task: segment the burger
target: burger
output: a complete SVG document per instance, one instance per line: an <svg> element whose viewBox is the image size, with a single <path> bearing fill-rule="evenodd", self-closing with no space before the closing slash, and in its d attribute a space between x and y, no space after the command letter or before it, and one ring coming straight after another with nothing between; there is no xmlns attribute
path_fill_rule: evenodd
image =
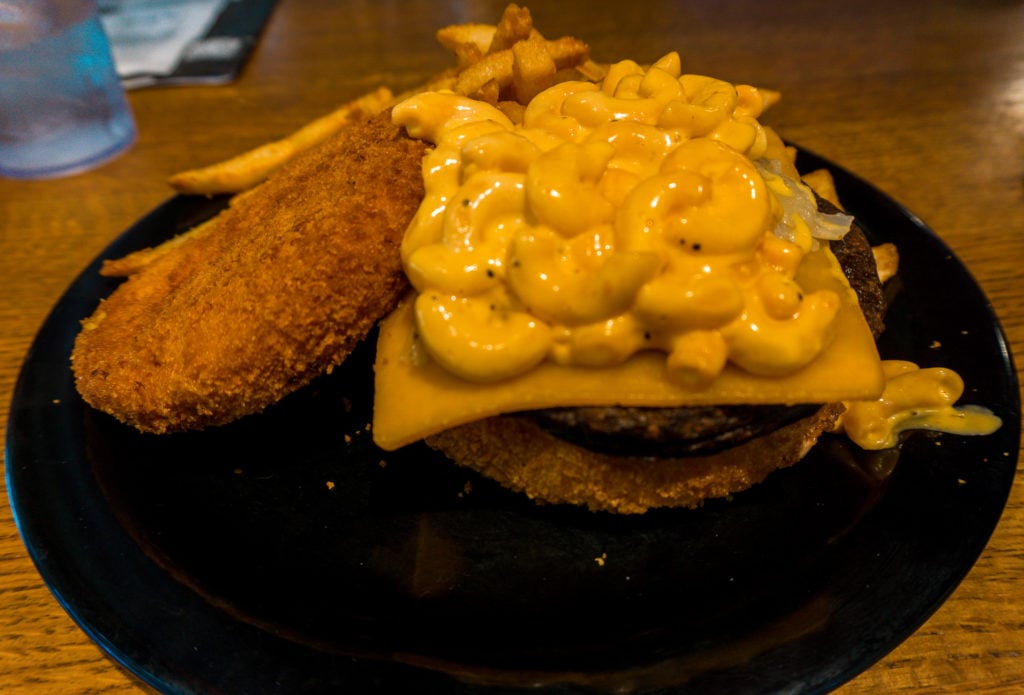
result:
<svg viewBox="0 0 1024 695"><path fill-rule="evenodd" d="M848 401L879 398L886 382L874 339L883 331L884 299L872 249L853 219L801 182L791 149L759 120L766 96L755 88L682 72L677 53L646 67L629 60L610 65L602 81L563 81L543 91L513 116L493 105L444 91L420 93L395 106L391 118L411 136L433 144L423 163L425 196L403 239L400 256L413 290L381 324L375 367L374 439L387 451L421 440L452 459L540 502L576 504L603 511L637 513L656 507L690 507L749 488L777 469L799 462L823 433L833 430Z"/></svg>

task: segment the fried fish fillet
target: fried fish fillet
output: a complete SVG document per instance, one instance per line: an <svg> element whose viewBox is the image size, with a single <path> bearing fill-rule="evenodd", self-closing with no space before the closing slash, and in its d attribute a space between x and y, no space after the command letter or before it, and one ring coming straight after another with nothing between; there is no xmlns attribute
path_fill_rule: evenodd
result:
<svg viewBox="0 0 1024 695"><path fill-rule="evenodd" d="M261 410L340 363L408 288L398 250L403 233L424 195L420 164L427 145L405 136L386 113L355 125L287 165L263 184L235 198L230 206L191 237L158 254L120 285L83 324L73 349L72 364L78 391L87 403L145 432L163 433L220 425Z"/></svg>

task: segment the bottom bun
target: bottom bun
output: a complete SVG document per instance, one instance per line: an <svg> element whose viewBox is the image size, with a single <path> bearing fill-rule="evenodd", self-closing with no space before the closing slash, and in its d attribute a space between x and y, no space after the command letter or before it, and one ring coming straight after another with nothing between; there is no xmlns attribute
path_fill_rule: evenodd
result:
<svg viewBox="0 0 1024 695"><path fill-rule="evenodd" d="M765 479L772 471L792 465L805 456L822 433L832 429L844 406L832 403L819 409L815 414L739 446L709 456L670 458L659 458L615 456L587 450L549 434L527 419L510 416L493 417L464 425L427 438L426 443L449 458L539 502L583 505L592 510L631 514L662 507L698 507L706 499L722 497L745 490Z"/></svg>

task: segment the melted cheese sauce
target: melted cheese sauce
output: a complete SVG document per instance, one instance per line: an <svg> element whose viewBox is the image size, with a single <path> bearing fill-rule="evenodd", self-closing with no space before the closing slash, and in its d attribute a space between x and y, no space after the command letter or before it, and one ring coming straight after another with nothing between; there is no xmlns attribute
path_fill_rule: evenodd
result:
<svg viewBox="0 0 1024 695"><path fill-rule="evenodd" d="M709 385L729 363L756 376L780 377L797 372L815 360L832 340L841 297L833 290L806 291L797 280L797 271L818 238L840 238L849 227L849 217L818 215L810 190L799 182L779 138L757 121L764 103L757 89L681 72L678 55L673 52L646 70L630 60L613 65L602 83L563 82L539 94L526 108L521 125L512 123L501 111L485 103L442 92L418 94L395 107L392 118L413 136L436 144L423 163L426 196L402 243L402 259L417 294L414 310L418 339L433 360L462 379L489 384L523 375L545 362L568 366L603 367L620 364L641 351L663 352L668 379L685 385Z"/></svg>
<svg viewBox="0 0 1024 695"><path fill-rule="evenodd" d="M959 375L946 368L920 368L912 362L896 360L882 360L886 383L882 396L878 400L846 402L847 410L841 417L837 427L863 449L878 450L896 446L901 433L908 430L923 429L963 435L988 435L1001 427L1001 420L987 409L977 406L954 406L964 392L964 383Z"/></svg>

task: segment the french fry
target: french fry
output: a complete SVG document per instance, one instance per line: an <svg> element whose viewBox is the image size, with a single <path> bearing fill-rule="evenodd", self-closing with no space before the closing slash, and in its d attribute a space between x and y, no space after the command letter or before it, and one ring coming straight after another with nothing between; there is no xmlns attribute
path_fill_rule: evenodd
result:
<svg viewBox="0 0 1024 695"><path fill-rule="evenodd" d="M100 270L100 275L107 277L128 277L140 271L150 264L168 253L205 234L212 220L207 220L183 233L179 234L156 246L135 251L117 259L104 260Z"/></svg>
<svg viewBox="0 0 1024 695"><path fill-rule="evenodd" d="M763 101L763 110L769 109L780 101L782 96L780 91L762 88L758 88L758 90L761 94Z"/></svg>
<svg viewBox="0 0 1024 695"><path fill-rule="evenodd" d="M455 92L466 96L475 97L481 88L490 81L494 81L501 87L509 86L512 80L512 65L513 59L511 50L505 50L488 54L479 61L469 66L460 72L456 79L454 87Z"/></svg>
<svg viewBox="0 0 1024 695"><path fill-rule="evenodd" d="M896 275L898 271L899 263L899 254L898 249L894 243L884 243L877 246L872 247L872 252L875 259L877 272L879 279L883 284Z"/></svg>
<svg viewBox="0 0 1024 695"><path fill-rule="evenodd" d="M511 2L505 9L497 26L488 52L493 53L511 48L519 42L526 40L534 33L534 27L530 11Z"/></svg>
<svg viewBox="0 0 1024 695"><path fill-rule="evenodd" d="M458 50L473 47L481 57L490 50L496 30L496 25L468 23L448 26L436 31L436 38L443 47L458 55Z"/></svg>
<svg viewBox="0 0 1024 695"><path fill-rule="evenodd" d="M483 85L475 92L474 97L479 100L494 105L498 104L501 92L501 87L497 81L493 79L487 82Z"/></svg>
<svg viewBox="0 0 1024 695"><path fill-rule="evenodd" d="M454 92L477 99L479 91L484 85L493 80L503 92L513 85L514 54L512 49L506 49L487 54L478 62L461 71L456 78ZM589 45L573 37L562 37L554 40L541 40L545 51L553 62L557 70L578 66L589 58Z"/></svg>
<svg viewBox="0 0 1024 695"><path fill-rule="evenodd" d="M574 37L566 36L546 42L546 48L549 54L554 61L558 70L577 67L588 60L590 49L588 44Z"/></svg>
<svg viewBox="0 0 1024 695"><path fill-rule="evenodd" d="M827 169L818 169L801 176L804 183L808 186L819 196L836 206L837 208L842 209L832 175Z"/></svg>
<svg viewBox="0 0 1024 695"><path fill-rule="evenodd" d="M538 35L525 40L519 41L512 46L513 61L512 68L513 85L516 99L520 104L526 104L536 95L553 84L557 70L554 60L546 49L546 42Z"/></svg>
<svg viewBox="0 0 1024 695"><path fill-rule="evenodd" d="M394 96L388 88L380 87L309 123L285 138L270 142L231 158L202 168L180 172L169 177L169 184L180 193L207 195L238 192L250 188L266 178L269 174L299 153L327 139L351 122L380 111L393 101Z"/></svg>
<svg viewBox="0 0 1024 695"><path fill-rule="evenodd" d="M486 52L482 51L476 43L466 43L460 44L454 47L453 51L456 58L457 68L463 69L480 61Z"/></svg>

